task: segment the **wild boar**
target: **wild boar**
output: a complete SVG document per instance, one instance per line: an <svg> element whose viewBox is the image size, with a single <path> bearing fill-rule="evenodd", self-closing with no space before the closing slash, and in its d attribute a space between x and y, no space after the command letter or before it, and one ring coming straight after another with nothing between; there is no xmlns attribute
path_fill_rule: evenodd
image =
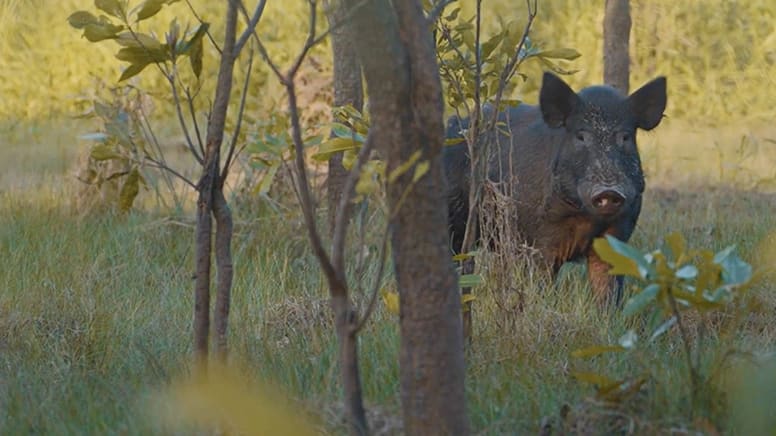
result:
<svg viewBox="0 0 776 436"><path fill-rule="evenodd" d="M544 73L538 106L521 104L499 113L500 127L477 143L487 141L492 152L488 164L488 179L508 193L515 206L514 218L519 240L536 248L549 271L554 275L565 262L587 260L589 281L598 301L620 300L623 278L608 276L608 266L592 250L593 239L608 234L626 242L633 232L640 213L645 182L636 139L637 129L652 130L660 123L667 103L666 78L658 77L627 97L610 86L592 86L575 93L562 79L551 73ZM448 183L449 225L453 251L460 251L468 215L471 163L466 142L445 147L444 160ZM448 138L460 137L470 121L453 117L448 123Z"/></svg>

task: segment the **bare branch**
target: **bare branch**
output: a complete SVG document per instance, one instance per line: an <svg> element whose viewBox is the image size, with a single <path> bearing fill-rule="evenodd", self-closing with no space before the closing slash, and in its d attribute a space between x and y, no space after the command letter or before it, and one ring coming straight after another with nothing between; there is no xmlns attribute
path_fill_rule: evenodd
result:
<svg viewBox="0 0 776 436"><path fill-rule="evenodd" d="M187 100L190 116L192 120L196 136L198 143L200 153L204 156L204 144L199 126L196 115L196 112L193 104L195 96L191 94L189 89L187 86L184 90Z"/></svg>
<svg viewBox="0 0 776 436"><path fill-rule="evenodd" d="M332 295L340 296L346 293L346 284L334 268L330 258L323 246L322 241L315 220L313 203L311 197L304 158L304 151L295 88L292 75L289 81L285 83L289 101L289 107L292 126L292 138L295 149L295 160L298 179L298 194L313 250L320 263L326 277L329 282Z"/></svg>
<svg viewBox="0 0 776 436"><path fill-rule="evenodd" d="M239 107L235 126L222 172L221 177L221 185L226 180L233 157L237 155L234 153L241 128L249 85L252 71L254 51L250 49L249 54L248 67L243 85Z"/></svg>
<svg viewBox="0 0 776 436"><path fill-rule="evenodd" d="M158 161L150 156L146 156L145 159L150 162L153 167L166 171L175 176L184 182L188 185L195 189L197 188L196 184L192 181L164 163Z"/></svg>
<svg viewBox="0 0 776 436"><path fill-rule="evenodd" d="M309 10L309 25L307 37L303 47L292 66L288 71L287 76L288 80L293 80L294 77L311 47L314 46L317 21L317 16L316 11L317 5L316 0L308 0Z"/></svg>
<svg viewBox="0 0 776 436"><path fill-rule="evenodd" d="M189 133L187 125L183 116L181 105L180 98L175 81L177 70L176 66L173 63L173 72L168 76L166 76L169 82L173 95L173 99L175 104L176 113L180 125L185 137L187 146L190 151L200 165L204 165L204 161L203 156L199 154L194 146L193 142ZM200 147L201 145L201 139L200 141Z"/></svg>
<svg viewBox="0 0 776 436"><path fill-rule="evenodd" d="M370 295L370 299L363 315L353 327L353 334L358 333L363 328L373 312L379 291L381 282L385 267L388 249L389 233L387 226L382 238L380 256L378 263L378 269Z"/></svg>
<svg viewBox="0 0 776 436"><path fill-rule="evenodd" d="M252 33L251 33L257 45L257 49L258 49L261 56L264 61L270 68L276 76L281 82L281 83L285 84L285 78L278 67L272 60L269 54L258 35L254 27ZM245 6L241 0L237 0L238 6L239 9L246 21L250 21L249 15Z"/></svg>
<svg viewBox="0 0 776 436"><path fill-rule="evenodd" d="M246 12L247 27L240 36L235 45L234 54L236 57L240 52L247 41L254 32L258 23L262 16L266 5L266 0L260 0L260 1L255 10L253 16L248 20ZM246 9L240 0L241 9Z"/></svg>

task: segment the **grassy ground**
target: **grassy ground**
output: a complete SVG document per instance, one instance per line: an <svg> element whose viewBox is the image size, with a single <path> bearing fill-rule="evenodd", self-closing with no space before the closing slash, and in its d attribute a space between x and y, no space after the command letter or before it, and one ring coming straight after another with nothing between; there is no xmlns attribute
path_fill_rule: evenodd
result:
<svg viewBox="0 0 776 436"><path fill-rule="evenodd" d="M3 148L3 173L13 172L17 185L5 178L0 199L0 274L5 285L0 305L0 434L153 434L174 432L152 409L158 392L186 370L191 341L193 227L187 216L175 218L143 211L124 218L100 215L83 217L71 208L74 183L67 175L73 154L60 129L47 127L16 130L15 143ZM536 432L543 418L556 420L565 404L570 406L578 428L599 431L612 423L607 412L589 401L593 391L568 375L577 364L568 353L583 346L614 341L634 323L599 311L591 302L581 268L569 267L557 285L549 286L520 270L509 283L493 267L484 272L488 283L477 291L475 345L468 358L468 396L473 427L483 434L520 434ZM334 335L324 286L296 214L280 215L243 206L236 210L238 222L234 245L236 273L230 338L235 359L251 369L253 377L275 381L312 411L324 428L337 433L337 391ZM759 264L756 247L776 225L774 195L721 187L690 190L653 175L652 180L674 188L651 188L633 243L648 248L670 231L681 231L694 245L716 249L736 243L749 261ZM656 348L662 377L648 388L649 395L627 404L616 413L642 434L688 427L684 367L676 336L672 334ZM365 396L375 418L389 429L398 421L397 320L381 306L361 338ZM763 355L776 351L776 330L768 316L776 307L773 281L756 287L764 303L762 314L754 313L744 329L731 333L735 346ZM595 367L613 375L624 374L633 364L617 356L598 360ZM712 420L718 426L732 425L718 416ZM710 343L715 350L718 335Z"/></svg>

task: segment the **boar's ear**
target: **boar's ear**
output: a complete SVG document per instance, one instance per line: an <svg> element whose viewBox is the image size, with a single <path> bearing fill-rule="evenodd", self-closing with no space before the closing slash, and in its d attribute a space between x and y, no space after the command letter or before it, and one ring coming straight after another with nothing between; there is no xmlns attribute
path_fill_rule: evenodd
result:
<svg viewBox="0 0 776 436"><path fill-rule="evenodd" d="M636 91L628 97L629 104L632 112L635 117L637 127L646 130L650 130L656 127L661 121L667 103L666 84L666 77L660 77L648 83Z"/></svg>
<svg viewBox="0 0 776 436"><path fill-rule="evenodd" d="M554 128L563 126L570 115L574 112L577 107L579 102L579 98L573 90L559 77L546 71L543 76L543 81L540 93L540 107L544 121L549 126Z"/></svg>

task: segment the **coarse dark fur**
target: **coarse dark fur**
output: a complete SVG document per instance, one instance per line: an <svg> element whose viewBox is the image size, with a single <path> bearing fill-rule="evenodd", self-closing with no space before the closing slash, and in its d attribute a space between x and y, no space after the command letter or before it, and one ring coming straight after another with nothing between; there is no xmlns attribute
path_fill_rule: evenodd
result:
<svg viewBox="0 0 776 436"><path fill-rule="evenodd" d="M475 146L489 145L488 178L515 202L514 219L519 238L537 249L549 270L556 273L565 262L587 259L590 282L599 300L607 300L614 291L618 300L622 284L621 279L608 277L608 268L592 250L593 239L608 234L626 242L633 232L639 216L645 183L636 141L636 129L651 130L660 123L666 104L666 78L659 77L627 97L608 86L591 86L576 93L555 74L544 73L539 106L521 104L500 112L498 132L483 135ZM453 251L460 252L468 215L471 165L467 143L445 147L444 158L449 190L449 223ZM462 137L470 121L453 117L448 123L447 137ZM492 111L486 107L483 120L487 120Z"/></svg>

